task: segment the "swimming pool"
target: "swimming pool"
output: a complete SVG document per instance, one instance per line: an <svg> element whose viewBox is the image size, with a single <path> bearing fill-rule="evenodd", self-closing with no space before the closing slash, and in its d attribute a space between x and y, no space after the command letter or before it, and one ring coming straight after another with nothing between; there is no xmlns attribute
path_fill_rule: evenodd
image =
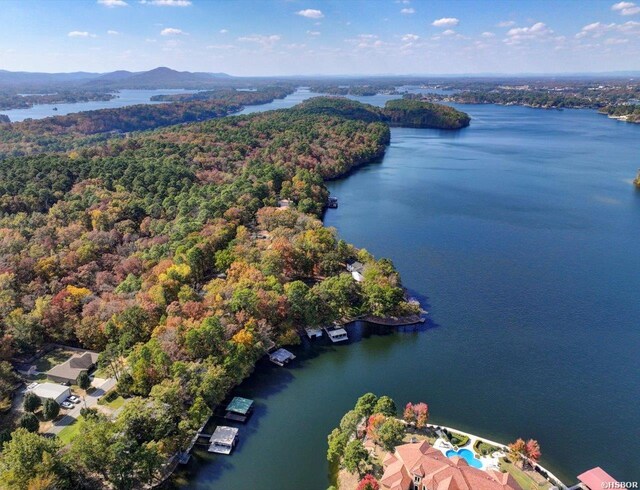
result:
<svg viewBox="0 0 640 490"><path fill-rule="evenodd" d="M444 454L449 458L456 456L462 457L471 466L477 468L482 468L482 462L476 458L473 452L468 449L461 449L457 451L450 449Z"/></svg>

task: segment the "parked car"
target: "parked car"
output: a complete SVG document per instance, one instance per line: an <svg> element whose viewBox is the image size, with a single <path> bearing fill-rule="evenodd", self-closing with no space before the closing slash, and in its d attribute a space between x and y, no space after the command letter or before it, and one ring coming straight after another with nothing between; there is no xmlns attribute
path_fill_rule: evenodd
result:
<svg viewBox="0 0 640 490"><path fill-rule="evenodd" d="M75 406L71 403L67 401L64 401L60 404L62 408L69 409L73 409L74 407Z"/></svg>
<svg viewBox="0 0 640 490"><path fill-rule="evenodd" d="M77 404L81 401L79 397L75 395L70 395L67 400L68 401L73 402L71 403Z"/></svg>

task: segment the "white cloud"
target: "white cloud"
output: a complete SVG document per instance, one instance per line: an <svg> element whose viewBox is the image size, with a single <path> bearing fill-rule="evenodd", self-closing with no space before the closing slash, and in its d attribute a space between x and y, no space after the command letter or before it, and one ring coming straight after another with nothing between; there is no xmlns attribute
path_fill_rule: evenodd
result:
<svg viewBox="0 0 640 490"><path fill-rule="evenodd" d="M127 2L123 0L97 0L97 3L110 8L118 7L122 7L129 6Z"/></svg>
<svg viewBox="0 0 640 490"><path fill-rule="evenodd" d="M636 3L630 2L622 1L612 5L611 10L618 11L621 15L625 16L634 15L640 13L640 7L635 4Z"/></svg>
<svg viewBox="0 0 640 490"><path fill-rule="evenodd" d="M121 32L114 30L108 30L107 33L109 35L113 35L113 36L121 34L119 33Z"/></svg>
<svg viewBox="0 0 640 490"><path fill-rule="evenodd" d="M165 7L187 7L192 5L191 0L140 0L140 3L145 4L156 6Z"/></svg>
<svg viewBox="0 0 640 490"><path fill-rule="evenodd" d="M404 8L400 10L400 13L403 14L407 15L409 14L413 14L415 13L415 9L413 8Z"/></svg>
<svg viewBox="0 0 640 490"><path fill-rule="evenodd" d="M91 37L93 38L98 37L94 34L92 34L86 31L72 31L68 33L68 37L75 38L86 38Z"/></svg>
<svg viewBox="0 0 640 490"><path fill-rule="evenodd" d="M442 31L442 35L447 36L452 36L456 34L456 32L455 31L451 29L448 29L443 32Z"/></svg>
<svg viewBox="0 0 640 490"><path fill-rule="evenodd" d="M206 49L215 50L227 50L235 48L237 46L230 44L218 44L216 45L210 45L206 46Z"/></svg>
<svg viewBox="0 0 640 490"><path fill-rule="evenodd" d="M276 34L272 35L263 35L253 34L249 36L243 36L238 38L238 41L243 42L251 42L260 44L264 47L272 47L276 43L281 40L281 36Z"/></svg>
<svg viewBox="0 0 640 490"><path fill-rule="evenodd" d="M321 10L311 9L305 9L297 12L297 15L312 19L319 19L324 17L324 15Z"/></svg>
<svg viewBox="0 0 640 490"><path fill-rule="evenodd" d="M588 38L599 38L610 32L618 32L624 34L640 34L640 22L632 21L628 21L622 24L612 23L608 24L604 24L600 22L594 22L583 27L580 32L575 35L576 39Z"/></svg>
<svg viewBox="0 0 640 490"><path fill-rule="evenodd" d="M619 45L628 43L628 39L614 38L610 38L606 40L605 40L604 44L607 45Z"/></svg>
<svg viewBox="0 0 640 490"><path fill-rule="evenodd" d="M174 28L169 27L162 30L160 33L163 36L185 35L188 34L180 29Z"/></svg>
<svg viewBox="0 0 640 490"><path fill-rule="evenodd" d="M402 36L402 41L407 42L411 42L416 41L420 38L418 35L409 33Z"/></svg>
<svg viewBox="0 0 640 490"><path fill-rule="evenodd" d="M492 32L490 32L486 31L488 32L483 32L481 35L481 37L486 38L491 38L495 37L495 34Z"/></svg>
<svg viewBox="0 0 640 490"><path fill-rule="evenodd" d="M307 31L307 34L311 36L319 36L321 33L318 31Z"/></svg>
<svg viewBox="0 0 640 490"><path fill-rule="evenodd" d="M226 29L222 29L218 32L221 34L227 34L229 31Z"/></svg>
<svg viewBox="0 0 640 490"><path fill-rule="evenodd" d="M455 18L442 18L436 20L432 22L432 25L438 27L454 27L458 25L459 23L459 19Z"/></svg>
<svg viewBox="0 0 640 490"><path fill-rule="evenodd" d="M542 40L547 38L553 34L553 30L552 30L542 22L538 22L529 27L512 28L507 33L507 39L505 39L505 43L510 44L518 44L525 40Z"/></svg>
<svg viewBox="0 0 640 490"><path fill-rule="evenodd" d="M497 24L497 27L505 28L514 26L517 23L514 21L502 21Z"/></svg>

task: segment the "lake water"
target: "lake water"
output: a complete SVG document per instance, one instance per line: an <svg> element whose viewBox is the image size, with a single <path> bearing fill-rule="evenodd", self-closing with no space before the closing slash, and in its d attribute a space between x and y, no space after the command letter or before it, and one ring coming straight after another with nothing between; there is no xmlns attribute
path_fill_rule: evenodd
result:
<svg viewBox="0 0 640 490"><path fill-rule="evenodd" d="M100 109L122 107L139 104L156 104L165 102L155 102L150 100L152 96L166 94L190 93L197 92L193 90L173 89L160 89L156 90L121 90L117 92L118 97L107 101L95 101L75 103L41 104L25 109L0 110L0 114L7 114L12 122L22 121L28 118L39 119L47 117ZM53 109L57 107L57 111Z"/></svg>
<svg viewBox="0 0 640 490"><path fill-rule="evenodd" d="M349 177L328 183L332 194L340 198L340 208L326 212L325 225L336 227L343 238L378 255L393 258L405 284L430 312L428 326L384 332L359 325L350 328L351 341L346 345L307 344L292 350L299 356L289 368L278 368L263 361L236 393L256 400L256 413L241 429L241 442L231 457L198 453L176 479L176 486L200 489L280 488L286 490L327 489L326 436L360 395L368 391L393 396L399 407L410 401L428 402L432 421L507 443L518 437L539 439L543 464L570 485L578 473L599 465L620 480L637 480L640 475L640 299L640 195L631 184L640 154L640 126L610 120L591 111L548 111L518 107L460 106L473 117L471 127L458 131L395 128L384 160L353 172ZM299 93L264 107L285 107L310 95ZM389 96L358 98L365 102L382 104Z"/></svg>

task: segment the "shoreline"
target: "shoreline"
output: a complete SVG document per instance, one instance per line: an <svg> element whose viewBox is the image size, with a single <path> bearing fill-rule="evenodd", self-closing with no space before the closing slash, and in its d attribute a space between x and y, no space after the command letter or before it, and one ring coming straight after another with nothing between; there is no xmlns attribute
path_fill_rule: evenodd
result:
<svg viewBox="0 0 640 490"><path fill-rule="evenodd" d="M497 447L501 448L504 451L508 451L508 446L502 443L480 436L451 427L439 424L426 423L426 426L432 429L445 429L451 432L455 432L466 436L472 438L478 439ZM535 469L539 470L547 474L549 480L553 480L553 483L559 486L563 490L567 490L569 487L562 482L557 476L540 464L529 460L529 464Z"/></svg>

